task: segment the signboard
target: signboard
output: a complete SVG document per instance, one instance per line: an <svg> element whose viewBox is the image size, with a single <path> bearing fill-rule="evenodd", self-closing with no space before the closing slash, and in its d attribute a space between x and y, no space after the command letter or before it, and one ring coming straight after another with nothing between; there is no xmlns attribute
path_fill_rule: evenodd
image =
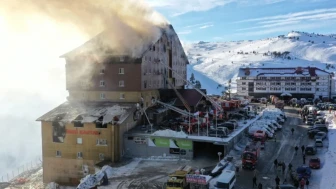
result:
<svg viewBox="0 0 336 189"><path fill-rule="evenodd" d="M81 130L73 129L75 130L67 129L66 130L66 134L73 134L88 135L100 135L100 132L98 131L93 131Z"/></svg>
<svg viewBox="0 0 336 189"><path fill-rule="evenodd" d="M192 148L192 142L191 140L175 139L174 139L177 145L180 149L186 149L191 150Z"/></svg>
<svg viewBox="0 0 336 189"><path fill-rule="evenodd" d="M162 138L156 137L158 138L151 138L152 142L154 143L156 147L168 147L170 146L170 142L168 138Z"/></svg>
<svg viewBox="0 0 336 189"><path fill-rule="evenodd" d="M207 183L207 181L206 176L202 175L191 174L187 174L186 177L186 181L189 183L194 183L202 185L206 185Z"/></svg>
<svg viewBox="0 0 336 189"><path fill-rule="evenodd" d="M134 142L138 144L147 144L147 139L145 138L138 137L134 137Z"/></svg>

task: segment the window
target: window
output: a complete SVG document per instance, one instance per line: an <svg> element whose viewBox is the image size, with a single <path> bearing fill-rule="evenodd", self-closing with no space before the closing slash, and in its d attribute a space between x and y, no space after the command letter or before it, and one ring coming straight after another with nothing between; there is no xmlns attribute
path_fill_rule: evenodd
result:
<svg viewBox="0 0 336 189"><path fill-rule="evenodd" d="M147 86L147 81L144 81L144 87L146 90Z"/></svg>
<svg viewBox="0 0 336 189"><path fill-rule="evenodd" d="M82 144L82 138L77 138L77 144Z"/></svg>
<svg viewBox="0 0 336 189"><path fill-rule="evenodd" d="M105 94L103 93L100 94L100 99L105 99Z"/></svg>
<svg viewBox="0 0 336 189"><path fill-rule="evenodd" d="M56 151L56 157L61 157L61 151Z"/></svg>
<svg viewBox="0 0 336 189"><path fill-rule="evenodd" d="M119 68L119 74L124 74L124 68Z"/></svg>
<svg viewBox="0 0 336 189"><path fill-rule="evenodd" d="M125 94L124 93L120 93L120 99L125 99Z"/></svg>
<svg viewBox="0 0 336 189"><path fill-rule="evenodd" d="M83 153L81 152L77 152L77 158L83 158Z"/></svg>
<svg viewBox="0 0 336 189"><path fill-rule="evenodd" d="M100 87L104 87L105 86L105 82L106 81L102 80L100 82Z"/></svg>
<svg viewBox="0 0 336 189"><path fill-rule="evenodd" d="M125 58L126 57L122 56L120 58L120 62L124 62Z"/></svg>
<svg viewBox="0 0 336 189"><path fill-rule="evenodd" d="M97 139L97 145L107 145L107 140L105 139Z"/></svg>
<svg viewBox="0 0 336 189"><path fill-rule="evenodd" d="M244 88L243 86L242 90L246 90L245 86Z"/></svg>
<svg viewBox="0 0 336 189"><path fill-rule="evenodd" d="M104 160L104 154L103 153L99 153L99 158L100 160Z"/></svg>
<svg viewBox="0 0 336 189"><path fill-rule="evenodd" d="M105 73L105 69L101 69L100 72L100 74L104 74Z"/></svg>
<svg viewBox="0 0 336 189"><path fill-rule="evenodd" d="M246 82L242 82L242 85L246 85Z"/></svg>
<svg viewBox="0 0 336 189"><path fill-rule="evenodd" d="M155 44L153 47L153 51L155 51Z"/></svg>
<svg viewBox="0 0 336 189"><path fill-rule="evenodd" d="M119 82L119 87L124 87L124 82L125 81L121 80Z"/></svg>

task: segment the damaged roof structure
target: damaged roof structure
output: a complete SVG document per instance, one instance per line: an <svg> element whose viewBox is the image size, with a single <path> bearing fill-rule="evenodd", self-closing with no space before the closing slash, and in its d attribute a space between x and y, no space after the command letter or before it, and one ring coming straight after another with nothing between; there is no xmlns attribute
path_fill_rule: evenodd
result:
<svg viewBox="0 0 336 189"><path fill-rule="evenodd" d="M84 103L72 102L65 102L37 119L37 121L63 122L66 123L72 122L91 123L96 123L98 122L104 124L110 124L108 123L117 124L121 124L136 108L134 104L124 104L108 102L88 102Z"/></svg>

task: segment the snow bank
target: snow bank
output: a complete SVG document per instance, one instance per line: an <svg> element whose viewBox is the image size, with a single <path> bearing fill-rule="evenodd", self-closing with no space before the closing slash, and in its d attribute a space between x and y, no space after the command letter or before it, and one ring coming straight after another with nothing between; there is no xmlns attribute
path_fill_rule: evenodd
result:
<svg viewBox="0 0 336 189"><path fill-rule="evenodd" d="M335 169L336 159L336 146L334 142L336 141L336 125L335 118L333 121L333 117L332 115L328 115L327 120L329 124L329 131L328 133L329 145L327 153L325 155L325 159L324 164L322 168L321 174L318 176L321 176L320 188L322 189L327 188L332 189L336 189L336 177L334 169Z"/></svg>
<svg viewBox="0 0 336 189"><path fill-rule="evenodd" d="M188 136L187 134L182 131L179 131L179 132L168 129L164 130L159 130L153 133L152 135L159 136L175 137L184 138Z"/></svg>
<svg viewBox="0 0 336 189"><path fill-rule="evenodd" d="M136 158L130 163L126 165L119 167L113 167L107 166L107 165L102 168L102 171L105 171L107 175L108 178L111 178L123 176L129 176L138 165L142 159L140 159Z"/></svg>

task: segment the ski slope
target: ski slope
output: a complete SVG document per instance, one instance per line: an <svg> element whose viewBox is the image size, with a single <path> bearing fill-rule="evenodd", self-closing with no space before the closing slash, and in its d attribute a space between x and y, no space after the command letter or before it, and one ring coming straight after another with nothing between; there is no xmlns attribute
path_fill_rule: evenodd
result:
<svg viewBox="0 0 336 189"><path fill-rule="evenodd" d="M197 81L200 80L203 88L207 89L209 94L220 94L221 89L217 89L218 84L225 84L230 78L234 81L237 76L238 69L242 67L286 67L309 66L317 67L331 72L336 70L332 67L327 68L327 64L336 65L336 35L326 35L292 31L286 35L270 38L252 41L253 40L222 42L201 42L184 45L187 52L190 64L188 70L188 80L193 72ZM280 52L288 51L289 55L285 58L275 57L270 54L275 51Z"/></svg>

